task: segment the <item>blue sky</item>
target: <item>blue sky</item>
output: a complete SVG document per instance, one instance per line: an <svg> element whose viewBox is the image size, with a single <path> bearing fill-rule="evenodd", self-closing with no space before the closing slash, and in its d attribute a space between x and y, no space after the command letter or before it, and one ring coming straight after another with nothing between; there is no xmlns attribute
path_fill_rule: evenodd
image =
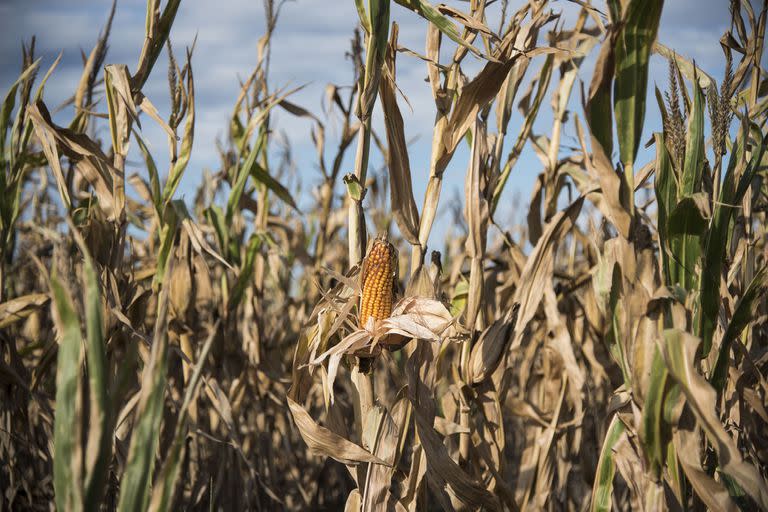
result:
<svg viewBox="0 0 768 512"><path fill-rule="evenodd" d="M264 29L263 3L251 0L183 0L170 38L179 57L198 35L193 63L197 101L197 119L194 151L178 194L191 198L205 168L216 170L218 163L214 140L222 138L241 80L255 67L257 42ZM351 71L344 55L358 18L353 1L296 0L284 4L274 37L270 77L274 87L308 85L290 99L323 118L321 102L327 84L350 85ZM0 14L4 27L0 45L0 91L5 91L18 74L21 41L37 35L37 52L46 68L62 50L64 59L49 82L44 99L52 109L73 93L82 68L80 51L89 52L108 16L109 0L0 0ZM658 40L693 60L719 82L724 61L718 40L729 24L728 0L666 0ZM400 99L407 139L416 139L410 149L416 204L421 207L427 176L434 107L423 61L402 54L398 56L398 84L410 101L413 111ZM106 63L125 63L133 71L140 53L144 29L145 1L123 0L118 2ZM308 121L278 111L274 117L276 128L289 138L297 165L297 178L303 183L300 204L307 204L309 191L320 181ZM503 225L512 223L512 212L526 212L533 183L542 165L529 149L515 167L497 220ZM463 197L463 179L468 157L467 151L459 150L447 170L442 198L444 222L437 221L433 241L439 240L451 219L445 207L450 200ZM392 19L400 24L400 44L423 54L426 23L414 13L393 4ZM144 91L165 117L168 111L166 61L163 55ZM168 167L165 135L149 120L143 123L144 133L162 169ZM654 82L663 88L667 80L666 63L658 56L652 57L650 93ZM549 133L551 125L549 110L550 93L534 128L535 133ZM326 121L327 148L335 148L339 125L330 119ZM552 1L554 11L562 10L569 20L578 7L566 0ZM659 127L658 114L654 100L649 106L645 127ZM579 75L588 88L597 47ZM137 157L129 161L129 173L145 174ZM56 114L59 122L67 122L73 116L72 107ZM509 125L510 138L516 136L521 117L514 117ZM572 145L573 128L571 123L565 129L563 143ZM343 167L345 173L352 170L353 149ZM374 126L381 126L381 111L377 107ZM523 0L511 0L509 9L517 9ZM469 70L479 70L480 61L468 65ZM465 2L447 2L459 8L466 8ZM579 103L571 101L575 111L581 115ZM640 162L649 160L651 154L640 155ZM645 130L643 142L650 136L650 130ZM489 16L498 12L495 5ZM557 83L557 71L551 83ZM101 137L108 137L105 127Z"/></svg>

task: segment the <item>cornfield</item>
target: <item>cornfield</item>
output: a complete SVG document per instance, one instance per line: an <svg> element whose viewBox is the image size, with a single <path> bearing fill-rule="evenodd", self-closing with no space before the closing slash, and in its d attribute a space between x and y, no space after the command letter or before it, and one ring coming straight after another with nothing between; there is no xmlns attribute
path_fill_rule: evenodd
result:
<svg viewBox="0 0 768 512"><path fill-rule="evenodd" d="M144 41L136 40L137 64L109 63L107 52L115 5L91 53L85 53L80 81L58 115L45 94L57 85L56 64L43 70L32 39L23 45L20 74L4 97L0 113L0 499L3 510L396 510L768 510L768 75L762 66L768 2L724 1L721 83L657 37L664 0L572 1L578 15L562 18L560 2L471 0L452 6L421 0L354 0L360 24L350 30L349 65L327 89L324 108L296 104L292 89L269 81L270 54L282 4L264 0L265 32L259 41L256 62L233 102L225 139L219 142L220 163L187 200L178 191L184 173L202 174L190 157L193 146L215 143L195 138L195 45L174 54L170 35L181 0L148 0ZM435 112L430 154L424 162L413 156L401 109L408 101L398 86L397 59L420 59L434 105L413 105ZM301 172L311 194L289 184L290 154L276 160L275 111L305 122L316 152L316 168ZM502 211L523 152L532 148L541 163L527 210L514 223ZM144 86L166 53L171 110L162 113ZM404 48L390 11L398 9L419 20L426 47ZM164 170L141 127L155 124L165 132L170 165ZM442 195L445 173L465 167L462 206ZM445 208L452 209L453 226L440 241L430 234ZM667 77L648 77L651 58L668 62ZM552 119L546 133L535 133L535 119ZM659 113L660 126L647 126L646 112ZM125 162L139 157L140 172L130 174ZM423 199L414 196L416 180L427 183ZM339 129L326 135L331 116Z"/></svg>

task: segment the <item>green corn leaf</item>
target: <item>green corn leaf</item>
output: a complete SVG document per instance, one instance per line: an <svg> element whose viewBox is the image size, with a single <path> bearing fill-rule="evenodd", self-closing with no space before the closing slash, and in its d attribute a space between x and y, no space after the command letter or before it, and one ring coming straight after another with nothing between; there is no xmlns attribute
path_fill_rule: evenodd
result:
<svg viewBox="0 0 768 512"><path fill-rule="evenodd" d="M679 458L674 442L670 442L667 446L666 453L667 453L666 466L666 480L672 489L672 491L679 502L681 502L685 499L686 493L685 487L687 483L681 470ZM674 389L678 389L676 386Z"/></svg>
<svg viewBox="0 0 768 512"><path fill-rule="evenodd" d="M346 186L347 192L350 198L356 201L361 201L363 198L364 191L361 183L356 175L352 173L348 173L342 179L345 186Z"/></svg>
<svg viewBox="0 0 768 512"><path fill-rule="evenodd" d="M109 466L112 456L113 421L108 398L109 394L109 385L107 375L106 351L102 313L101 293L93 261L82 237L71 224L75 239L84 257L85 305L86 329L86 356L89 386L89 409L87 446L85 454L85 471L84 480L85 510L97 510L103 496Z"/></svg>
<svg viewBox="0 0 768 512"><path fill-rule="evenodd" d="M70 292L56 275L50 277L50 286L53 299L53 316L60 338L56 376L56 409L54 421L54 486L56 506L59 511L74 511L83 510L82 481L82 465L83 449L80 439L80 414L77 404L80 391L78 383L80 377L82 336L79 318Z"/></svg>
<svg viewBox="0 0 768 512"><path fill-rule="evenodd" d="M237 110L233 114L230 123L230 135L234 143L235 147L241 147L243 143L243 137L245 133L245 126L243 125Z"/></svg>
<svg viewBox="0 0 768 512"><path fill-rule="evenodd" d="M689 292L695 289L698 283L698 272L696 267L701 251L699 237L692 235L684 234L686 235L676 236L671 238L670 245L672 257L674 261L672 273L673 279L672 284L680 286Z"/></svg>
<svg viewBox="0 0 768 512"><path fill-rule="evenodd" d="M112 147L115 153L124 154L120 143L121 139L118 132L118 112L119 108L118 103L120 100L114 86L113 82L114 80L113 73L105 72L104 81L105 81L104 88L105 86L106 99L108 110L108 116Z"/></svg>
<svg viewBox="0 0 768 512"><path fill-rule="evenodd" d="M729 232L734 206L733 200L735 196L737 167L743 160L745 156L747 131L743 129L732 150L721 190L719 201L714 205L713 218L706 240L702 265L703 269L699 292L701 308L701 312L699 316L699 332L703 345L702 355L706 357L709 353L713 337L717 324L721 298L720 289L723 260L726 253Z"/></svg>
<svg viewBox="0 0 768 512"><path fill-rule="evenodd" d="M375 47L372 53L375 57L375 62L380 66L384 59L386 53L388 37L390 12L390 0L368 0L368 10L370 26Z"/></svg>
<svg viewBox="0 0 768 512"><path fill-rule="evenodd" d="M669 286L677 282L678 274L675 263L670 256L670 236L667 229L669 213L677 202L677 184L673 174L671 159L661 133L654 134L656 148L655 181L654 186L658 208L658 230L660 242L660 253L665 283Z"/></svg>
<svg viewBox="0 0 768 512"><path fill-rule="evenodd" d="M158 18L154 15L159 8L160 0L148 0L147 5L145 31L145 39L136 73L132 78L132 89L141 90L149 76L155 63L167 41L173 23L180 4L182 0L169 0Z"/></svg>
<svg viewBox="0 0 768 512"><path fill-rule="evenodd" d="M154 207L159 218L162 214L160 184L158 170L154 159L144 141L141 137L138 132L134 130L134 137L141 152L145 162L149 176L150 190Z"/></svg>
<svg viewBox="0 0 768 512"><path fill-rule="evenodd" d="M609 18L613 24L617 24L621 21L622 13L622 8L620 0L607 0Z"/></svg>
<svg viewBox="0 0 768 512"><path fill-rule="evenodd" d="M719 201L715 203L712 222L707 235L702 266L703 270L700 286L700 295L701 311L699 315L699 333L702 340L702 354L705 358L709 353L717 323L721 299L720 292L720 282L723 265L728 245L729 233L735 206L740 203L760 164L765 146L765 139L757 147L757 151L753 151L752 157L745 167L737 184L737 175L744 164L749 134L745 124L732 150L722 187ZM761 136L759 130L752 126L753 137L758 141Z"/></svg>
<svg viewBox="0 0 768 512"><path fill-rule="evenodd" d="M242 266L237 280L229 298L227 306L229 310L234 310L240 302L245 291L248 286L253 275L255 258L264 240L263 236L258 234L253 234L250 239L246 251L246 256Z"/></svg>
<svg viewBox="0 0 768 512"><path fill-rule="evenodd" d="M723 390L727 379L730 351L733 341L739 337L745 329L749 327L756 319L756 312L760 302L768 291L768 267L764 267L756 273L743 295L737 304L732 317L724 334L711 378L712 385L719 393Z"/></svg>
<svg viewBox="0 0 768 512"><path fill-rule="evenodd" d="M749 123L750 139L750 147L748 148L751 152L751 158L746 167L739 178L735 193L730 204L737 204L741 202L750 186L757 172L761 169L765 170L763 158L768 140L768 134L764 135L755 123Z"/></svg>
<svg viewBox="0 0 768 512"><path fill-rule="evenodd" d="M697 237L703 236L708 228L711 215L709 209L709 197L707 193L703 192L698 192L684 197L677 203L669 214L666 227L668 235L672 237L687 235L691 235Z"/></svg>
<svg viewBox="0 0 768 512"><path fill-rule="evenodd" d="M362 88L359 99L361 120L366 120L370 118L378 92L379 82L386 52L389 30L390 6L390 0L368 0L368 12L370 23L370 32L367 38L365 74Z"/></svg>
<svg viewBox="0 0 768 512"><path fill-rule="evenodd" d="M364 5L364 0L355 0L356 9L357 9L361 25L366 33L370 35L371 29L370 19Z"/></svg>
<svg viewBox="0 0 768 512"><path fill-rule="evenodd" d="M171 260L170 256L177 230L181 221L178 216L176 209L169 205L165 208L163 224L160 233L160 246L157 256L157 266L153 281L153 288L156 292L162 285Z"/></svg>
<svg viewBox="0 0 768 512"><path fill-rule="evenodd" d="M294 210L294 211L299 212L294 200L289 191L280 183L271 176L266 170L261 167L258 163L254 162L250 170L250 174L253 179L265 186L274 193Z"/></svg>
<svg viewBox="0 0 768 512"><path fill-rule="evenodd" d="M651 48L656 38L664 0L632 0L628 6L623 26L616 41L615 52L616 63L614 89L614 108L618 130L618 137L621 159L627 169L632 169L640 142L644 120L649 58Z"/></svg>
<svg viewBox="0 0 768 512"><path fill-rule="evenodd" d="M219 206L213 204L205 210L205 215L208 222L213 226L214 230L221 254L225 255L228 261L235 262L236 264L237 260L232 256L237 254L237 251L230 251L230 239L228 226L226 222L225 215Z"/></svg>
<svg viewBox="0 0 768 512"><path fill-rule="evenodd" d="M642 411L642 419L640 437L643 444L644 451L649 461L654 475L658 478L665 461L664 453L665 441L663 437L664 422L662 412L665 390L668 380L668 373L657 347L654 352L648 389Z"/></svg>
<svg viewBox="0 0 768 512"><path fill-rule="evenodd" d="M168 286L163 286L160 292L156 322L149 362L143 369L141 381L141 393L136 412L136 420L134 425L124 474L121 483L117 511L122 512L141 512L148 508L155 455L157 451L162 420L166 379L168 348Z"/></svg>
<svg viewBox="0 0 768 512"><path fill-rule="evenodd" d="M607 308L611 325L607 338L609 350L614 360L619 366L621 370L625 385L629 388L631 387L631 372L625 349L625 334L622 328L622 319L627 313L624 307L624 302L622 299L622 278L621 267L617 264L612 265L611 282Z"/></svg>
<svg viewBox="0 0 768 512"><path fill-rule="evenodd" d="M235 174L231 192L227 203L227 207L225 217L227 226L230 226L235 213L239 207L240 200L244 192L247 179L250 174L250 170L256 163L256 159L266 142L266 133L263 127L259 132L256 142L249 152L242 165L238 167Z"/></svg>
<svg viewBox="0 0 768 512"><path fill-rule="evenodd" d="M705 106L703 93L698 84L694 82L694 97L686 135L686 150L681 181L681 189L678 194L681 198L670 212L667 227L671 240L670 245L678 267L677 278L680 280L671 284L681 284L687 291L692 291L698 286L699 278L697 267L700 263L703 242L706 232L710 209L708 196L704 193L700 192L704 162L704 114Z"/></svg>
<svg viewBox="0 0 768 512"><path fill-rule="evenodd" d="M458 317L465 309L467 302L469 286L467 281L463 279L456 284L451 301L451 305L450 309L453 316Z"/></svg>
<svg viewBox="0 0 768 512"><path fill-rule="evenodd" d="M611 31L601 48L590 85L588 99L585 110L587 121L592 138L602 146L603 152L610 159L613 151L613 115L611 105L611 87L613 79L615 62L614 47L615 32Z"/></svg>
<svg viewBox="0 0 768 512"><path fill-rule="evenodd" d="M686 138L686 148L682 179L682 194L689 195L699 191L701 188L704 160L705 157L704 152L705 141L704 126L704 118L705 104L703 92L696 81L693 85L694 90L692 111L688 119L688 124Z"/></svg>
<svg viewBox="0 0 768 512"><path fill-rule="evenodd" d="M612 510L612 502L613 482L616 468L613 455L613 448L625 431L625 427L617 415L614 415L608 428L606 436L603 442L593 486L592 496L590 510L593 512L607 512Z"/></svg>
<svg viewBox="0 0 768 512"><path fill-rule="evenodd" d="M11 114L15 106L16 95L18 88L23 82L31 77L36 71L42 59L38 58L35 62L22 72L9 89L3 101L0 111L0 158L5 158L5 147L7 135L6 127L8 126Z"/></svg>

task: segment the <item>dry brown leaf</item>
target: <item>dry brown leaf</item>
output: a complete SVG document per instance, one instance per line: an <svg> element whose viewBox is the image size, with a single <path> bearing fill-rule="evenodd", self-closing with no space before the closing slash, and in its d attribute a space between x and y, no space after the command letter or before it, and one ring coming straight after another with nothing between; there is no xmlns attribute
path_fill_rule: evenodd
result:
<svg viewBox="0 0 768 512"><path fill-rule="evenodd" d="M419 214L414 200L408 150L404 130L403 120L397 102L395 88L395 82L396 76L395 63L398 27L395 22L392 27L391 36L385 63L385 72L380 81L379 86L388 146L388 159L391 202L391 211L403 236L412 244L418 245Z"/></svg>
<svg viewBox="0 0 768 512"><path fill-rule="evenodd" d="M516 326L520 305L516 303L506 311L503 317L495 321L481 333L479 338L472 348L469 363L467 381L472 384L480 384L492 375L500 363L507 349L507 344L511 342L511 334Z"/></svg>
<svg viewBox="0 0 768 512"><path fill-rule="evenodd" d="M480 110L484 108L498 93L516 60L520 58L520 54L515 52L513 44L517 33L513 31L505 37L499 47L496 57L500 62L489 62L474 79L462 88L459 98L452 112L450 119L446 128L440 155L436 163L436 174L442 174L458 144L473 123Z"/></svg>
<svg viewBox="0 0 768 512"><path fill-rule="evenodd" d="M608 156L596 137L592 134L592 155L588 153L581 126L577 117L574 122L584 157L584 161L590 175L596 177L600 187L602 201L596 202L596 206L600 207L602 212L614 225L621 235L625 238L629 238L631 219L628 208L623 198L626 194L623 188L623 182L612 166ZM593 189L590 193L596 193Z"/></svg>
<svg viewBox="0 0 768 512"><path fill-rule="evenodd" d="M27 110L37 131L44 131L47 137L52 135L56 140L67 157L75 163L85 178L95 188L99 201L100 207L111 217L116 214L113 193L113 175L118 177L122 173L113 167L99 145L86 135L55 125L52 121L50 115L43 101L39 101L35 104L27 106Z"/></svg>
<svg viewBox="0 0 768 512"><path fill-rule="evenodd" d="M497 498L485 489L482 484L470 478L451 458L439 437L430 424L422 411L414 403L414 413L416 426L427 459L427 470L426 475L432 489L439 493L447 493L451 496L470 506L483 506L490 510L499 510L500 506Z"/></svg>
<svg viewBox="0 0 768 512"><path fill-rule="evenodd" d="M673 434L674 447L683 471L698 495L710 510L722 510L728 512L740 510L731 498L726 488L720 483L714 480L701 466L700 437L692 430L694 422L690 416L676 428Z"/></svg>
<svg viewBox="0 0 768 512"><path fill-rule="evenodd" d="M12 299L0 304L0 328L5 328L14 323L27 317L47 304L49 300L48 294L42 293L33 293Z"/></svg>
<svg viewBox="0 0 768 512"><path fill-rule="evenodd" d="M388 465L385 461L377 457L362 447L317 424L300 404L287 397L288 404L294 420L301 434L309 449L323 455L331 457L345 464L354 465L364 461L377 464Z"/></svg>
<svg viewBox="0 0 768 512"><path fill-rule="evenodd" d="M704 430L718 455L718 459L723 471L732 476L761 507L768 508L768 486L756 468L744 460L738 447L732 438L726 432L716 413L716 392L703 376L696 371L694 363L700 342L698 338L686 332L668 329L665 333L665 342L661 347L665 362L671 374L680 385L686 397L686 402L693 412L699 425Z"/></svg>
<svg viewBox="0 0 768 512"><path fill-rule="evenodd" d="M508 350L513 350L520 346L526 328L536 312L543 296L544 287L549 283L553 265L554 248L571 228L579 214L585 198L581 196L564 210L555 215L545 227L541 237L527 261L516 289L513 301L520 304L520 309L511 345Z"/></svg>

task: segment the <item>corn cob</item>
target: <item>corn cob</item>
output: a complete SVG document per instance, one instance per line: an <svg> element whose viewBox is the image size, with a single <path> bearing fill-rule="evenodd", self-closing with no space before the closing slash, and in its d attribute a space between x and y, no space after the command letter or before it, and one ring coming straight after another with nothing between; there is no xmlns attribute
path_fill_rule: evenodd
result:
<svg viewBox="0 0 768 512"><path fill-rule="evenodd" d="M363 329L370 318L380 320L390 316L392 308L394 291L397 275L397 253L393 245L383 237L378 237L374 242L367 256L364 261L361 275L362 293L360 303L359 326Z"/></svg>

